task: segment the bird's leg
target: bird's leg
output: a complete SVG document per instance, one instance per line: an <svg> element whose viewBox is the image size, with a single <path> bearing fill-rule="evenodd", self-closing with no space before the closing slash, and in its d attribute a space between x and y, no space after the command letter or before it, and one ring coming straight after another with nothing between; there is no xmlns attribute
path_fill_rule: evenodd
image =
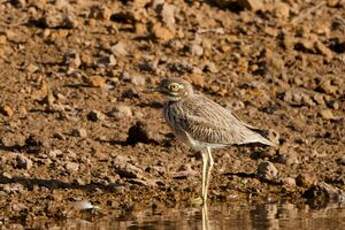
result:
<svg viewBox="0 0 345 230"><path fill-rule="evenodd" d="M206 174L205 188L205 192L203 196L203 199L206 204L208 190L209 186L209 184L212 168L213 170L214 161L212 156L211 149L210 147L207 147L207 159Z"/></svg>
<svg viewBox="0 0 345 230"><path fill-rule="evenodd" d="M202 183L201 196L203 203L205 203L207 198L207 189L206 191L207 183L207 179L208 163L209 159L207 151L203 151L205 150L201 151L202 159Z"/></svg>

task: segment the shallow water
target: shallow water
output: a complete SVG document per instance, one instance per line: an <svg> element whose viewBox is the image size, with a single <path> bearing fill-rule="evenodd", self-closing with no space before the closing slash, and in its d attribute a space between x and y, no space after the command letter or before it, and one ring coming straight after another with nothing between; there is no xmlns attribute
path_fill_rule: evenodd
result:
<svg viewBox="0 0 345 230"><path fill-rule="evenodd" d="M215 229L292 229L296 230L301 229L345 229L345 204L331 204L323 208L312 208L305 204L298 206L288 203L282 204L268 204L252 205L246 204L233 206L223 205L210 205L209 207L189 208L181 210L177 209L167 209L154 212L150 211L140 212L124 218L115 218L107 217L95 222L90 222L83 220L71 220L63 224L63 229L129 229L133 230L138 229L163 229L167 230L174 229Z"/></svg>

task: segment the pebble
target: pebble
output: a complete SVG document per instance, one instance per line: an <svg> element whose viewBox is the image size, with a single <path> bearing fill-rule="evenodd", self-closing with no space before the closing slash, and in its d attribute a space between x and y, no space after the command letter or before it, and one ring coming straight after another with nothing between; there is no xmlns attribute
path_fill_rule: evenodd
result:
<svg viewBox="0 0 345 230"><path fill-rule="evenodd" d="M127 140L126 139L127 144L132 145L134 145L140 143L146 143L144 144L153 143L151 142L155 143L159 142L161 138L160 139L159 134L155 134L158 132L155 132L151 131L147 124L144 123L140 121L139 121L131 127L129 128Z"/></svg>
<svg viewBox="0 0 345 230"><path fill-rule="evenodd" d="M166 42L174 38L175 36L174 32L158 23L156 23L152 28L152 33L155 38L162 41L162 42Z"/></svg>
<svg viewBox="0 0 345 230"><path fill-rule="evenodd" d="M204 52L203 47L197 44L192 44L190 48L191 54L197 56L202 56Z"/></svg>
<svg viewBox="0 0 345 230"><path fill-rule="evenodd" d="M282 179L282 182L285 186L290 187L295 187L296 185L296 180L294 178L290 177L286 177Z"/></svg>
<svg viewBox="0 0 345 230"><path fill-rule="evenodd" d="M77 172L79 169L79 164L74 162L67 162L65 165L66 170L70 172L71 173Z"/></svg>
<svg viewBox="0 0 345 230"><path fill-rule="evenodd" d="M75 16L71 14L56 13L52 13L52 14L45 15L43 18L43 22L44 22L46 27L51 28L57 28L72 29L77 27L78 26L78 22L76 20Z"/></svg>
<svg viewBox="0 0 345 230"><path fill-rule="evenodd" d="M87 119L94 122L101 121L105 119L105 115L101 112L96 110L94 110L90 111L87 115Z"/></svg>
<svg viewBox="0 0 345 230"><path fill-rule="evenodd" d="M323 119L327 120L331 120L335 119L335 115L334 117L332 110L328 109L324 109L320 111L319 110L319 114Z"/></svg>
<svg viewBox="0 0 345 230"><path fill-rule="evenodd" d="M175 6L167 3L165 3L162 5L161 16L163 21L167 26L169 29L174 30L175 26Z"/></svg>
<svg viewBox="0 0 345 230"><path fill-rule="evenodd" d="M217 73L218 71L218 70L215 63L213 62L207 61L206 64L205 64L203 69L212 73Z"/></svg>
<svg viewBox="0 0 345 230"><path fill-rule="evenodd" d="M144 86L146 83L146 79L142 76L138 75L136 76L132 76L131 79L131 83L136 86Z"/></svg>
<svg viewBox="0 0 345 230"><path fill-rule="evenodd" d="M0 109L0 113L1 113L6 116L11 117L15 114L14 113L11 107L7 105L3 105L5 106L1 106Z"/></svg>
<svg viewBox="0 0 345 230"><path fill-rule="evenodd" d="M257 168L256 175L257 173L258 177L269 180L275 179L277 177L278 173L278 171L272 162L268 161L263 161L261 162L260 162Z"/></svg>
<svg viewBox="0 0 345 230"><path fill-rule="evenodd" d="M29 170L31 169L33 165L32 160L31 160L27 157L22 154L18 154L16 158L16 168Z"/></svg>
<svg viewBox="0 0 345 230"><path fill-rule="evenodd" d="M112 110L112 111L108 113L108 115L117 119L130 118L133 116L133 113L130 106L124 105L116 105Z"/></svg>
<svg viewBox="0 0 345 230"><path fill-rule="evenodd" d="M82 128L77 128L79 129L73 129L71 133L72 136L78 137L85 138L87 137L87 133L86 129Z"/></svg>
<svg viewBox="0 0 345 230"><path fill-rule="evenodd" d="M304 187L304 188L308 188L317 182L317 180L315 176L316 175L308 174L310 173L306 173L302 174L299 174L296 178L296 182L297 186Z"/></svg>
<svg viewBox="0 0 345 230"><path fill-rule="evenodd" d="M93 75L95 76L92 76L86 79L87 84L92 87L99 88L104 88L106 85L106 78L103 77L98 75Z"/></svg>
<svg viewBox="0 0 345 230"><path fill-rule="evenodd" d="M74 69L78 69L80 67L81 63L81 61L79 53L76 51L72 50L64 54L64 62L69 68Z"/></svg>
<svg viewBox="0 0 345 230"><path fill-rule="evenodd" d="M127 47L126 46L125 42L121 41L120 40L117 44L112 46L111 48L111 52L117 57L123 57L128 55Z"/></svg>
<svg viewBox="0 0 345 230"><path fill-rule="evenodd" d="M331 200L334 201L344 201L345 199L345 192L342 190L324 182L320 182L320 183L314 185L309 188L303 195L305 198L310 199L317 199L321 201L326 201L326 202Z"/></svg>

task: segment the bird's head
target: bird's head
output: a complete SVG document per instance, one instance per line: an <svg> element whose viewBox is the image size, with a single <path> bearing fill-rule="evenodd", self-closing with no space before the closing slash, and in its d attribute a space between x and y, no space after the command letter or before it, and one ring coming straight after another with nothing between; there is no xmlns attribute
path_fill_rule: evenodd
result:
<svg viewBox="0 0 345 230"><path fill-rule="evenodd" d="M192 85L188 82L182 79L173 78L169 78L161 80L159 86L152 90L160 93L166 96L169 100L173 101L177 101L183 99L183 98L193 94L193 90Z"/></svg>

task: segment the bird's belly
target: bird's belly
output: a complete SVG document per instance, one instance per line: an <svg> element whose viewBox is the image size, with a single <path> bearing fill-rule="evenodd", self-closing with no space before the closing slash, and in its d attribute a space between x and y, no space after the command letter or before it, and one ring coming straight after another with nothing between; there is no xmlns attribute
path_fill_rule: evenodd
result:
<svg viewBox="0 0 345 230"><path fill-rule="evenodd" d="M222 144L216 144L204 142L197 140L193 138L186 132L182 130L176 130L176 132L178 139L186 144L192 149L195 151L201 151L207 148L222 148L226 146Z"/></svg>

